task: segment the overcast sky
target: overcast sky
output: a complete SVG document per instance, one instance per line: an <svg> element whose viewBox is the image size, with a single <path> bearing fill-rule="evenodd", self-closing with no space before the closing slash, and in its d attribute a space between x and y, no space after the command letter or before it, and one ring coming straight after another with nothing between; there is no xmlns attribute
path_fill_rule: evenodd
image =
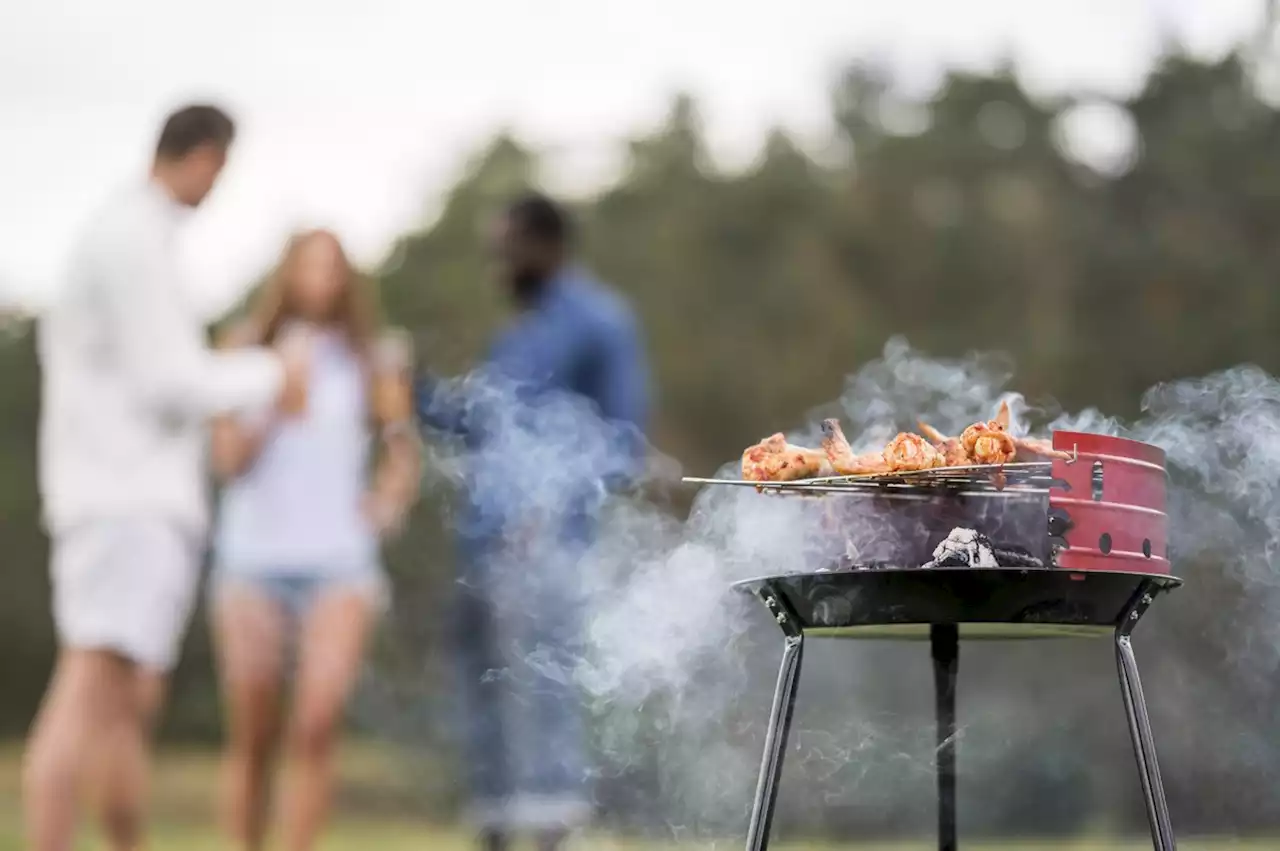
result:
<svg viewBox="0 0 1280 851"><path fill-rule="evenodd" d="M834 73L847 59L874 58L891 62L914 87L927 87L943 64L985 66L1011 54L1035 91L1088 87L1124 94L1139 85L1165 29L1198 51L1217 54L1252 30L1261 14L1263 0L787 0L648 0L624 4L614 0L468 0L436 3L423 0L230 0L201 4L156 0L0 0L0 296L38 302L55 287L75 227L106 191L144 170L158 123L169 108L190 97L214 98L233 108L243 131L224 183L192 224L188 242L193 287L211 308L225 304L273 257L293 226L322 224L337 228L359 260L376 263L397 233L420 222L467 154L496 129L508 124L537 145L555 150L560 184L580 188L609 175L619 140L658 121L672 93L684 87L701 99L713 149L734 161L750 156L768 125L783 122L805 139L820 140L827 131L827 90Z"/></svg>

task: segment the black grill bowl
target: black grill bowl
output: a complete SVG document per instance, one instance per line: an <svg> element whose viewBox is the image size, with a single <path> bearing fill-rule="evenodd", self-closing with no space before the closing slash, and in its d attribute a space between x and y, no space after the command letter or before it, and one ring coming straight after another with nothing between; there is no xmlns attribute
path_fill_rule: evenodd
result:
<svg viewBox="0 0 1280 851"><path fill-rule="evenodd" d="M1168 591L1182 583L1178 578L1140 573L1093 571L1079 573L1047 568L883 568L777 575L739 581L734 588L767 600L774 597L780 611L795 619L794 626L813 636L871 639L928 640L931 625L959 624L959 638L992 640L1110 636L1125 616L1144 582L1149 590Z"/></svg>

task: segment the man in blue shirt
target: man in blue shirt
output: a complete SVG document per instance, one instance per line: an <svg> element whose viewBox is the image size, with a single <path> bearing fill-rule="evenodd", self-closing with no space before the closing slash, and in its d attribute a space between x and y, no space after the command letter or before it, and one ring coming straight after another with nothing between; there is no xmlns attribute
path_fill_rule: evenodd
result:
<svg viewBox="0 0 1280 851"><path fill-rule="evenodd" d="M486 849L506 849L515 830L534 831L542 851L559 848L570 830L590 813L580 700L572 679L581 653L587 578L578 572L605 496L632 483L644 463L648 394L645 358L632 312L616 295L569 262L570 230L566 215L550 200L534 194L513 204L500 220L496 248L518 313L495 341L483 366L463 381L444 382L428 377L419 381L417 407L425 427L456 439L461 449L465 500L459 519L459 595L454 607L474 812Z"/></svg>

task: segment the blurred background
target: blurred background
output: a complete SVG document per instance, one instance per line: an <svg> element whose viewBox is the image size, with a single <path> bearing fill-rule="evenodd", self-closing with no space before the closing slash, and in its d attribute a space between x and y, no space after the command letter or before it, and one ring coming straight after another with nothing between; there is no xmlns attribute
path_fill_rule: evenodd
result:
<svg viewBox="0 0 1280 851"><path fill-rule="evenodd" d="M633 302L644 324L659 404L651 442L690 474L709 474L769 432L802 425L898 334L931 356L1007 352L1019 391L1048 408L1133 417L1148 386L1249 363L1280 371L1280 51L1273 3L1254 0L1021 3L916 1L874 5L823 0L622 4L493 0L442 8L405 2L231 2L194 8L143 0L9 3L0 19L0 296L0 538L5 558L0 613L0 730L15 743L0 751L0 849L17 848L17 744L33 714L53 659L45 542L38 521L34 458L39 379L29 320L53 291L74 228L105 191L144 167L160 117L185 97L215 97L234 110L243 130L224 184L188 234L193 286L212 321L238 304L297 225L332 225L381 284L386 317L416 334L420 360L443 372L465 372L503 318L505 303L486 266L483 224L521 188L538 185L571 201L583 229L585 260ZM961 833L1090 849L1146 830L1108 646L1056 644L967 650L962 658ZM1276 635L1268 596L1204 554L1178 567L1197 584L1148 616L1137 641L1175 826L1207 847L1279 848ZM460 791L442 615L450 601L449 491L431 485L389 558L397 599L356 697L331 848L451 847ZM931 670L920 646L816 647L811 665L830 674L804 690L777 830L797 847L927 838L932 825ZM595 708L602 747L597 848L740 844L776 659L776 636L755 612L744 641L725 651L747 672L741 699L722 721L723 748L690 758L691 740L666 707ZM203 617L194 621L166 724L155 806L162 848L219 847L211 826L219 713ZM711 807L688 787L713 775L687 771L690 759L725 759L736 778ZM681 519L692 495L675 488L650 495L659 512Z"/></svg>

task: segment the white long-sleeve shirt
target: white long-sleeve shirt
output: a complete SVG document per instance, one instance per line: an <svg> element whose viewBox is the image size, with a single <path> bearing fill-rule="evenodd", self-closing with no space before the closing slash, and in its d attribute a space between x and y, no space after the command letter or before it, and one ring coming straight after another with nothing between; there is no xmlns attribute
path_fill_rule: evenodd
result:
<svg viewBox="0 0 1280 851"><path fill-rule="evenodd" d="M117 517L169 518L203 534L208 522L205 470L206 424L211 415L264 408L273 403L283 382L283 367L274 353L262 349L210 352L199 316L183 299L175 232L186 211L158 183L147 181L116 194L93 216L78 240L64 288L39 323L39 350L44 379L39 440L39 479L46 525L52 532L88 520Z"/></svg>

